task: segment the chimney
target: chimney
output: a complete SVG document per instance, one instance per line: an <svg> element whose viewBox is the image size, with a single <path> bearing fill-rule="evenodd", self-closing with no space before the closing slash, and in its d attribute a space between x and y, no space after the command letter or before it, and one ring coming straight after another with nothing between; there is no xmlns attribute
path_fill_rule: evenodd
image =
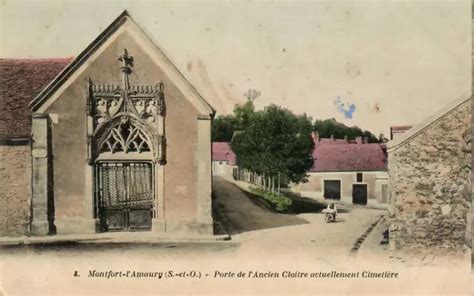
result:
<svg viewBox="0 0 474 296"><path fill-rule="evenodd" d="M357 144L362 144L362 138L363 137L359 136L355 138Z"/></svg>
<svg viewBox="0 0 474 296"><path fill-rule="evenodd" d="M369 137L367 136L366 135L363 139L363 143L366 144L370 143L369 142Z"/></svg>
<svg viewBox="0 0 474 296"><path fill-rule="evenodd" d="M334 135L331 135L330 138L331 142L334 142Z"/></svg>
<svg viewBox="0 0 474 296"><path fill-rule="evenodd" d="M313 140L314 144L315 143L319 142L319 132L317 131L313 131L312 133L311 131L311 136Z"/></svg>
<svg viewBox="0 0 474 296"><path fill-rule="evenodd" d="M347 143L348 143L348 137L346 134L344 137L344 142Z"/></svg>

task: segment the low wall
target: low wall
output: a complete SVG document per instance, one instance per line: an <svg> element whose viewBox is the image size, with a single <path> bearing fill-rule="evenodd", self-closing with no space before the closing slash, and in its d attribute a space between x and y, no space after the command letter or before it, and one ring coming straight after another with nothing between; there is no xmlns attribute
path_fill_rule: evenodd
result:
<svg viewBox="0 0 474 296"><path fill-rule="evenodd" d="M28 234L30 215L31 179L31 166L30 145L9 146L5 145L0 145L0 232L0 236L18 236Z"/></svg>

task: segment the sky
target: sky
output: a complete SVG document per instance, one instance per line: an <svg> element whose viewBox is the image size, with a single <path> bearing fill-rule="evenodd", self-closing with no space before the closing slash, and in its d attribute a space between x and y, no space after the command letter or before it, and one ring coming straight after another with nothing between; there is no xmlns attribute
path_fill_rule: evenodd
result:
<svg viewBox="0 0 474 296"><path fill-rule="evenodd" d="M151 36L195 87L220 114L231 113L234 105L245 100L244 93L249 89L257 89L261 94L255 101L257 109L273 103L289 109L297 114L306 113L316 119L334 118L350 126L356 125L377 135L382 132L388 137L390 125L415 125L461 96L469 96L471 91L471 4L469 0L411 1L349 1L157 1L38 1L0 0L0 58L43 58L76 56L125 9Z"/></svg>

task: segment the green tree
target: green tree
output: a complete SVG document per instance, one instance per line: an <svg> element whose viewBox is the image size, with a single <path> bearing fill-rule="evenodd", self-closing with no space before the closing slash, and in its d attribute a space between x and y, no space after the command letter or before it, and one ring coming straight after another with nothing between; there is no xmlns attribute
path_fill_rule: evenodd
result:
<svg viewBox="0 0 474 296"><path fill-rule="evenodd" d="M223 116L219 116L215 118L212 123L211 130L211 137L213 142L230 142L234 133L236 124L236 118L232 115L227 115Z"/></svg>
<svg viewBox="0 0 474 296"><path fill-rule="evenodd" d="M312 153L314 146L311 136L312 126L311 119L305 115L297 116L288 110L275 105L270 105L262 111L248 113L244 120L247 120L246 124L239 133L235 133L231 146L237 157L237 162L240 168L247 169L269 176L276 176L279 174L285 180L297 183L307 181L307 171L312 167L313 163Z"/></svg>
<svg viewBox="0 0 474 296"><path fill-rule="evenodd" d="M248 124L250 116L254 113L255 108L253 103L251 100L247 100L244 104L236 104L234 107L233 114L229 115L219 116L215 118L212 123L211 137L213 142L230 142L233 136L235 131L243 130L246 125Z"/></svg>
<svg viewBox="0 0 474 296"><path fill-rule="evenodd" d="M336 138L343 139L346 135L349 140L354 140L357 136L368 137L370 143L378 143L379 139L369 131L364 131L356 126L349 127L342 123L338 122L333 118L332 119L320 120L315 120L313 126L313 130L318 132L319 136L322 138L328 138L332 135Z"/></svg>
<svg viewBox="0 0 474 296"><path fill-rule="evenodd" d="M254 114L255 110L254 104L252 100L248 100L243 104L242 105L236 104L234 107L233 113L235 120L235 130L240 131L238 130L243 130L249 123L250 117Z"/></svg>

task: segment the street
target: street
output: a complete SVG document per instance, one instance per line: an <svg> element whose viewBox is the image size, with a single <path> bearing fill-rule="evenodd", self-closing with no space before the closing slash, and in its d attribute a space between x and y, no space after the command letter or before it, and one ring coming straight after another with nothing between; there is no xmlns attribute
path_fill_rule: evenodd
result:
<svg viewBox="0 0 474 296"><path fill-rule="evenodd" d="M220 178L213 179L214 203L217 213L215 218L218 232L230 234L232 240L209 242L190 241L172 242L168 241L138 244L120 242L120 237L126 237L126 233L120 233L117 240L112 239L109 243L78 243L70 242L50 244L23 245L0 248L0 255L5 261L14 258L22 260L31 256L39 258L52 256L72 258L79 257L86 253L88 260L115 259L124 255L145 260L152 258L167 258L178 259L185 255L190 255L202 258L238 258L261 257L270 250L274 254L282 254L294 256L304 256L320 262L340 260L345 261L353 255L351 251L360 237L386 213L382 210L355 208L338 214L336 223L326 223L323 214L317 212L296 214L283 214L271 211L237 186ZM131 238L140 235L139 233L130 233ZM380 232L380 241L382 236Z"/></svg>
<svg viewBox="0 0 474 296"><path fill-rule="evenodd" d="M295 294L308 295L308 291L321 295L351 293L357 291L364 294L390 289L395 292L410 291L419 288L412 280L415 276L430 283L433 291L463 290L459 283L463 278L454 271L446 268L416 267L406 268L403 262L390 260L388 248L379 244L387 222L381 219L385 211L357 207L339 214L337 223L326 223L322 214L315 212L289 215L271 212L235 185L221 179L214 179L214 202L220 212L219 221L231 234L231 240L198 242L124 243L110 241L106 243L81 243L22 245L0 248L0 295L127 295L140 293L140 295L175 295L178 290L187 295L195 294L210 295L218 291L220 295L254 295L258 286L259 294L276 295L282 289L291 289ZM336 278L310 279L298 278L298 275L322 273L334 272L400 274L398 279L372 281L368 282L363 279L340 279ZM135 277L131 278L120 275L146 275L160 274L160 278ZM261 278L238 278L236 274L257 275ZM90 274L114 275L113 278L95 277ZM446 278L456 277L452 285L447 285ZM354 252L353 247L364 238L361 245ZM287 278L273 278L278 275L294 275Z"/></svg>
<svg viewBox="0 0 474 296"><path fill-rule="evenodd" d="M312 261L332 263L339 262L343 264L352 258L351 250L357 241L373 223L377 222L385 213L385 211L359 207L338 214L336 223L326 223L323 214L316 212L292 215L272 212L262 206L237 186L216 176L213 180L213 188L215 196L214 202L218 205L221 215L225 217L224 222L230 230L233 239L241 242L241 246L236 251L241 257L252 256L263 257L270 249L273 254L284 254L290 256L296 256L303 255ZM380 241L383 236L380 232Z"/></svg>

